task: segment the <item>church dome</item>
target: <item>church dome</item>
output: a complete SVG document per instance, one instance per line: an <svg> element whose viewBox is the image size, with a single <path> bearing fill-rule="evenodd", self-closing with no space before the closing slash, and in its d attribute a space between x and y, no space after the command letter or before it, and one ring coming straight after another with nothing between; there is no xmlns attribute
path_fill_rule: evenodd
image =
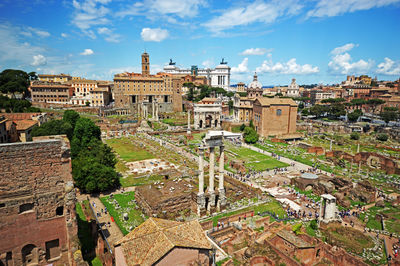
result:
<svg viewBox="0 0 400 266"><path fill-rule="evenodd" d="M253 78L253 81L249 84L248 88L251 89L262 88L262 84L258 81L258 79L256 72Z"/></svg>

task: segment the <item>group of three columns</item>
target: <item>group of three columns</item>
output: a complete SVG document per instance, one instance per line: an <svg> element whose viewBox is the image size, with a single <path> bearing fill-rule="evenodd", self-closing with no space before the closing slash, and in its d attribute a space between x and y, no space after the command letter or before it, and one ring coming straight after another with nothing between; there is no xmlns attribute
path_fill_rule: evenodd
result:
<svg viewBox="0 0 400 266"><path fill-rule="evenodd" d="M203 159L205 147L202 144L199 148L199 190L198 194L197 201L199 212L204 209L211 210L211 208L216 206L220 208L226 205L226 198L224 184L224 145L219 146L220 150L219 169L219 175L218 198L218 203L216 199L216 194L214 188L214 178L215 174L214 170L215 158L215 147L211 146L209 147L210 151L209 164L209 178L208 195L205 194L204 187L204 159ZM208 198L208 204L206 204L206 198Z"/></svg>

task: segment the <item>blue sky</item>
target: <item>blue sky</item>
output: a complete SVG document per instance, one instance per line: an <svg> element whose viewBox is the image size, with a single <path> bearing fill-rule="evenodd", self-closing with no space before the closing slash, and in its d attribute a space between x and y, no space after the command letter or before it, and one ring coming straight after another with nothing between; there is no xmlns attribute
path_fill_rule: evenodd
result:
<svg viewBox="0 0 400 266"><path fill-rule="evenodd" d="M0 70L13 68L42 73L67 73L92 79L112 80L113 74L128 71L140 72L140 55L145 49L150 55L152 73L160 72L171 57L179 67L189 68L192 64L201 67L214 67L224 58L232 68L232 84L241 81L248 83L256 70L263 85L287 85L294 76L300 84L322 83L326 84L342 82L348 74L378 76L379 80L394 80L400 78L400 0L317 0L301 1L295 0L273 1L151 0L134 1L116 0L29 0L1 0L0 6Z"/></svg>

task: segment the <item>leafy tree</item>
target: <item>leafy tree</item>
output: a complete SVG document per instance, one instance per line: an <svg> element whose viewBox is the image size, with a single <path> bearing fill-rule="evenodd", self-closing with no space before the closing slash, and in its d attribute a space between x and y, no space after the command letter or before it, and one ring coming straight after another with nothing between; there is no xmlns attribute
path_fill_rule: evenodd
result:
<svg viewBox="0 0 400 266"><path fill-rule="evenodd" d="M72 139L71 144L71 150L72 156L73 158L77 156L80 152L80 151L88 148L88 144L94 139L100 140L100 138L101 132L99 127L91 120L87 118L79 118L76 123L74 130Z"/></svg>
<svg viewBox="0 0 400 266"><path fill-rule="evenodd" d="M36 72L30 72L28 73L29 79L29 80L33 81L34 80L38 80L38 76L37 76Z"/></svg>
<svg viewBox="0 0 400 266"><path fill-rule="evenodd" d="M0 92L5 93L11 93L15 98L15 93L23 93L25 97L28 92L28 88L30 84L29 81L29 75L25 72L21 70L7 69L0 73Z"/></svg>
<svg viewBox="0 0 400 266"><path fill-rule="evenodd" d="M228 103L229 110L232 110L233 108L233 101L231 100L229 100Z"/></svg>
<svg viewBox="0 0 400 266"><path fill-rule="evenodd" d="M377 107L378 106L385 103L385 101L381 99L375 98L367 100L367 104L371 106L373 110L373 114L374 113Z"/></svg>
<svg viewBox="0 0 400 266"><path fill-rule="evenodd" d="M30 102L26 100L22 99L11 99L6 96L0 95L0 108L5 109L7 113L8 112L40 112L40 108L32 107Z"/></svg>
<svg viewBox="0 0 400 266"><path fill-rule="evenodd" d="M386 109L382 112L380 114L381 119L385 121L385 123L389 123L391 121L396 121L398 118L398 112L396 111L392 111L389 109L384 108Z"/></svg>
<svg viewBox="0 0 400 266"><path fill-rule="evenodd" d="M74 129L77 121L80 117L79 113L73 110L66 110L63 115L63 120L69 123Z"/></svg>
<svg viewBox="0 0 400 266"><path fill-rule="evenodd" d="M251 127L245 127L244 132L243 130L244 139L246 143L256 143L258 141L259 137L259 136L255 130Z"/></svg>
<svg viewBox="0 0 400 266"><path fill-rule="evenodd" d="M381 133L377 135L376 138L377 140L382 141L387 141L388 139L388 135L384 133Z"/></svg>
<svg viewBox="0 0 400 266"><path fill-rule="evenodd" d="M343 104L335 103L331 105L329 109L329 114L336 119L346 114L345 108Z"/></svg>
<svg viewBox="0 0 400 266"><path fill-rule="evenodd" d="M298 106L299 111L300 110L304 109L304 103L302 102L300 102Z"/></svg>
<svg viewBox="0 0 400 266"><path fill-rule="evenodd" d="M359 140L360 138L360 134L356 132L352 132L350 135L350 139L355 140Z"/></svg>
<svg viewBox="0 0 400 266"><path fill-rule="evenodd" d="M318 228L318 224L317 220L313 219L315 220L313 220L310 222L310 226L313 230L317 230Z"/></svg>
<svg viewBox="0 0 400 266"><path fill-rule="evenodd" d="M345 99L341 98L327 98L329 99L325 99L321 100L321 103L340 103L345 102Z"/></svg>
<svg viewBox="0 0 400 266"><path fill-rule="evenodd" d="M72 138L73 130L73 128L70 123L62 120L51 120L51 121L44 123L39 127L35 127L32 131L32 136L43 136L56 135L60 135L65 134L70 139Z"/></svg>
<svg viewBox="0 0 400 266"><path fill-rule="evenodd" d="M297 235L301 234L301 231L302 225L303 224L299 223L292 226L292 231Z"/></svg>
<svg viewBox="0 0 400 266"><path fill-rule="evenodd" d="M239 96L242 97L247 97L247 92L238 92Z"/></svg>
<svg viewBox="0 0 400 266"><path fill-rule="evenodd" d="M228 92L227 92L226 96L231 97L235 96L234 95L234 92L230 92L232 91Z"/></svg>
<svg viewBox="0 0 400 266"><path fill-rule="evenodd" d="M358 110L359 108L359 107L367 103L366 100L358 98L354 99L353 100L352 98L351 103L357 107Z"/></svg>
<svg viewBox="0 0 400 266"><path fill-rule="evenodd" d="M362 116L363 113L362 112L360 109L357 109L347 115L348 120L351 122L356 122L360 116Z"/></svg>
<svg viewBox="0 0 400 266"><path fill-rule="evenodd" d="M301 112L301 114L305 116L309 115L309 110L307 107L305 110L304 108Z"/></svg>
<svg viewBox="0 0 400 266"><path fill-rule="evenodd" d="M329 111L329 106L317 105L319 104L312 106L309 111L311 115L315 115L318 119L320 117Z"/></svg>
<svg viewBox="0 0 400 266"><path fill-rule="evenodd" d="M275 96L278 97L282 97L284 95L281 93L276 93Z"/></svg>
<svg viewBox="0 0 400 266"><path fill-rule="evenodd" d="M252 119L251 121L250 119L249 126L250 127L254 129L255 127Z"/></svg>
<svg viewBox="0 0 400 266"><path fill-rule="evenodd" d="M240 127L240 131L244 131L244 130L246 127L247 126L243 123Z"/></svg>

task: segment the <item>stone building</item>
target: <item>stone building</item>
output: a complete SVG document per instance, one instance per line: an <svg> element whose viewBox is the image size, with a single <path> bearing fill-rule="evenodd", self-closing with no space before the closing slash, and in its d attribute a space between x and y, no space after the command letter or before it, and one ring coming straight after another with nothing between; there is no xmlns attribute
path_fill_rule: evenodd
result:
<svg viewBox="0 0 400 266"><path fill-rule="evenodd" d="M299 89L299 85L296 83L296 79L294 78L293 77L291 84L288 86L286 96L291 97L299 97L300 95Z"/></svg>
<svg viewBox="0 0 400 266"><path fill-rule="evenodd" d="M71 164L69 143L65 136L52 136L51 139L44 139L32 142L20 143L0 144L0 159L1 163L0 182L0 265L47 265L51 264L64 265L76 265L77 263L74 259L82 256L72 254L72 250L78 250L77 229L75 214L75 194L71 172Z"/></svg>
<svg viewBox="0 0 400 266"><path fill-rule="evenodd" d="M114 77L114 85L115 107L118 108L125 108L129 109L131 113L137 113L141 115L150 113L152 109L156 108L161 112L178 112L182 111L182 99L181 90L183 82L180 77L176 77L171 74L163 73L159 73L155 75L150 75L150 63L149 56L146 52L142 54L142 73L127 73L116 74Z"/></svg>
<svg viewBox="0 0 400 266"><path fill-rule="evenodd" d="M274 136L288 136L296 133L297 108L297 104L291 99L287 98L273 98L259 97L254 101L253 114L253 120L255 128L258 134L263 137Z"/></svg>
<svg viewBox="0 0 400 266"><path fill-rule="evenodd" d="M201 129L210 128L219 129L221 126L222 102L216 98L203 98L201 101L193 105L194 111L194 129L197 130Z"/></svg>
<svg viewBox="0 0 400 266"><path fill-rule="evenodd" d="M226 89L224 90L229 90L230 84L230 68L227 63L223 58L219 65L214 68L216 69L205 68L207 69L200 69L196 66L192 66L191 69L181 69L176 66L174 62L170 61L170 64L164 67L164 72L175 76L186 75L192 75L205 76L208 80L208 84L213 87L218 87Z"/></svg>
<svg viewBox="0 0 400 266"><path fill-rule="evenodd" d="M154 218L150 218L125 236L115 244L115 261L117 266L138 265L211 265L211 251L212 247L205 235L201 226L197 220L193 220L188 222L179 222Z"/></svg>
<svg viewBox="0 0 400 266"><path fill-rule="evenodd" d="M31 95L33 104L37 103L38 104L46 103L59 104L69 104L70 100L73 95L73 87L68 84L63 84L59 82L39 81L33 81L30 87Z"/></svg>
<svg viewBox="0 0 400 266"><path fill-rule="evenodd" d="M0 116L0 143L7 143L8 141L7 129L7 125L6 124L7 120L4 116Z"/></svg>
<svg viewBox="0 0 400 266"><path fill-rule="evenodd" d="M71 104L76 105L84 106L86 105L98 107L99 106L105 106L109 104L111 96L111 85L108 81L89 80L78 78L80 79L73 79L68 82L74 89L73 97L71 99Z"/></svg>
<svg viewBox="0 0 400 266"><path fill-rule="evenodd" d="M64 83L73 79L70 75L61 73L62 74L54 74L56 75L50 74L38 74L38 79L39 81L52 82L57 82Z"/></svg>
<svg viewBox="0 0 400 266"><path fill-rule="evenodd" d="M242 97L241 98L239 94L235 94L233 107L234 111L234 121L237 122L243 123L251 121L253 118L253 103L257 97L262 97L263 93L262 84L258 80L257 74L255 73L253 80L246 89L247 95L246 97Z"/></svg>

